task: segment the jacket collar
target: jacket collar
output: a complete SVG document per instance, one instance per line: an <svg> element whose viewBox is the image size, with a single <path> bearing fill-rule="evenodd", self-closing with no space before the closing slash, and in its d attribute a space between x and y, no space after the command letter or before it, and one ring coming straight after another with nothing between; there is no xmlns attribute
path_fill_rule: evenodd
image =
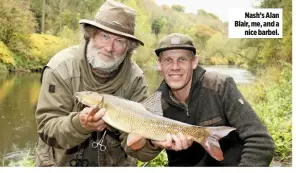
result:
<svg viewBox="0 0 296 173"><path fill-rule="evenodd" d="M193 70L192 82L191 86L190 93L192 93L192 91L194 88L196 84L200 83L204 75L204 73L207 71L203 68L199 64L195 70ZM171 98L169 92L170 94L171 89L170 88L165 81L166 80L163 80L160 85L158 89L157 90L157 91L161 91L162 93L162 98L166 100L167 101L174 102Z"/></svg>

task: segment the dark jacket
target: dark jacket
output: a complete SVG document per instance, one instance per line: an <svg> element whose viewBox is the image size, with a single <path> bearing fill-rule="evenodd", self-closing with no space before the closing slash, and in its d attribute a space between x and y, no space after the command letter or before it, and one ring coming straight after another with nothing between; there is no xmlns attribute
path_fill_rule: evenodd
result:
<svg viewBox="0 0 296 173"><path fill-rule="evenodd" d="M163 113L165 117L191 124L201 126L231 126L237 129L219 141L224 157L224 161L217 161L206 152L200 144L194 142L192 146L186 150L180 151L167 150L169 166L268 166L272 160L274 152L274 142L266 128L249 104L238 90L232 77L212 72L207 72L199 65L193 74L192 84L189 96L186 101L186 105L177 103L173 98L168 85L163 81L158 90L162 92L162 101ZM151 157L156 153L151 153L147 156Z"/></svg>

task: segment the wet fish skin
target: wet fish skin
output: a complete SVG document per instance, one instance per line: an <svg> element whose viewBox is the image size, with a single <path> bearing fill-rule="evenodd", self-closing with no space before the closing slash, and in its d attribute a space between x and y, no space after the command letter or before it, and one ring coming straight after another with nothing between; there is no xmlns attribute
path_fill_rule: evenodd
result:
<svg viewBox="0 0 296 173"><path fill-rule="evenodd" d="M105 108L106 112L103 118L102 118L106 123L119 130L129 133L128 140L133 138L131 136L142 136L148 139L160 141L165 141L168 133L177 135L180 132L188 138L192 138L196 142L200 143L210 155L214 158L219 161L223 160L223 154L219 145L218 140L222 138L235 129L235 128L223 126L215 127L208 127L196 126L188 124L178 121L163 117L155 114L150 111L143 104L121 98L112 95L106 94L99 94L95 92L85 91L75 93L75 97L83 104L90 107L95 108L98 106L101 108Z"/></svg>

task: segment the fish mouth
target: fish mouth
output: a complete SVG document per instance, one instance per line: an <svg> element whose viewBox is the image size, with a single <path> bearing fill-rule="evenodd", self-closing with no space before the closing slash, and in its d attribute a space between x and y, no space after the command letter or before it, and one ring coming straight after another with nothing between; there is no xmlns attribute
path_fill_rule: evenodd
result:
<svg viewBox="0 0 296 173"><path fill-rule="evenodd" d="M77 97L76 98L78 102L90 107L96 107L101 103L103 99L103 95L100 94L96 92L88 91L83 91L79 92L76 92L73 97Z"/></svg>

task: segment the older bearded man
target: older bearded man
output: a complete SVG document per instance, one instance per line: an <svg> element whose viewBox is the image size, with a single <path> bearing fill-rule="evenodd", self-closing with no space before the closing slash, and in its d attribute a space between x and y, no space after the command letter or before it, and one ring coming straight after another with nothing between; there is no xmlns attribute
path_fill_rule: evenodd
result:
<svg viewBox="0 0 296 173"><path fill-rule="evenodd" d="M41 76L42 84L40 94L35 115L37 123L39 137L36 149L35 161L37 166L136 166L136 161L125 153L126 150L132 150L126 145L127 135L113 128L106 128L106 124L101 118L105 112L81 106L73 96L77 91L93 91L111 94L135 101L143 101L147 96L147 86L142 71L131 59L132 52L139 44L143 45L145 44L134 36L135 20L135 11L131 8L125 5L111 0L107 0L100 8L93 21L85 19L79 20L84 34L84 38L80 45L68 48L55 55L44 68ZM146 143L144 148L155 149L150 143ZM94 117L90 119L85 118L90 115Z"/></svg>

